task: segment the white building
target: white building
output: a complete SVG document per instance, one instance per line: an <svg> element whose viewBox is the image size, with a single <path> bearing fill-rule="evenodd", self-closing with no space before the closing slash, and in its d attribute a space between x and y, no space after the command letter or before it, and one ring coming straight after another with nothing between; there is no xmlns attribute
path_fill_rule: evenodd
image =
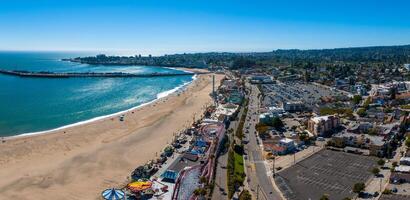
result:
<svg viewBox="0 0 410 200"><path fill-rule="evenodd" d="M296 147L295 143L292 139L286 138L284 138L279 141L279 146L285 147L287 152L290 152L296 149Z"/></svg>

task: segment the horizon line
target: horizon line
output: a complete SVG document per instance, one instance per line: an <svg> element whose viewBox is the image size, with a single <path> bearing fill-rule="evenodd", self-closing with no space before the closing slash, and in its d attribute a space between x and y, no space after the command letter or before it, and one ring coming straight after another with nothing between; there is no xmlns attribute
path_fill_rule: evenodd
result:
<svg viewBox="0 0 410 200"><path fill-rule="evenodd" d="M163 53L154 56L159 56L179 54L190 54L213 53L262 53L271 52L279 50L298 50L302 51L319 50L334 50L338 49L359 48L364 48L387 47L391 47L410 46L410 44L394 44L390 45L374 45L352 46L326 48L273 48L270 50L259 50L239 51L231 50L233 51L220 50L222 51L217 50L195 51L178 51L171 53ZM127 55L135 55L142 54L136 52L139 50L116 49L108 50L86 49L81 50L69 49L0 49L0 52L40 52L38 53L45 52L43 53L50 52L48 53L54 52L58 52L65 53L63 52L72 53L102 53L100 54L109 53L128 53L135 52Z"/></svg>

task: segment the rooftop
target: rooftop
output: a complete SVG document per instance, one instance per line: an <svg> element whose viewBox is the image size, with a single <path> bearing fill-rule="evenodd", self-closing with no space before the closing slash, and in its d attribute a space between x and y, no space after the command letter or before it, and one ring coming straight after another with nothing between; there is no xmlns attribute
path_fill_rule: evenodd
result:
<svg viewBox="0 0 410 200"><path fill-rule="evenodd" d="M280 140L280 142L285 143L291 143L295 142L291 139L287 138L284 138Z"/></svg>
<svg viewBox="0 0 410 200"><path fill-rule="evenodd" d="M318 123L323 120L324 121L330 120L329 119L330 117L334 117L334 115L329 115L325 116L319 116L311 118L311 120L315 122L316 123Z"/></svg>
<svg viewBox="0 0 410 200"><path fill-rule="evenodd" d="M395 171L398 172L402 172L406 173L410 172L410 166L402 165L395 167Z"/></svg>

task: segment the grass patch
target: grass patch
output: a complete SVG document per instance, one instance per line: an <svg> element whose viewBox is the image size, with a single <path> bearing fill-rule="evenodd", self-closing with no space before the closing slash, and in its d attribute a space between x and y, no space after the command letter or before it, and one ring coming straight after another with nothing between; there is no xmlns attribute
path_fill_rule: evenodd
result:
<svg viewBox="0 0 410 200"><path fill-rule="evenodd" d="M235 152L234 153L235 162L234 169L235 179L242 184L245 179L244 166L243 160L243 156Z"/></svg>
<svg viewBox="0 0 410 200"><path fill-rule="evenodd" d="M231 148L228 153L227 177L228 185L228 195L229 199L231 199L235 191L235 189L242 185L244 181L246 176L244 170L244 168L243 155L237 152L236 152Z"/></svg>

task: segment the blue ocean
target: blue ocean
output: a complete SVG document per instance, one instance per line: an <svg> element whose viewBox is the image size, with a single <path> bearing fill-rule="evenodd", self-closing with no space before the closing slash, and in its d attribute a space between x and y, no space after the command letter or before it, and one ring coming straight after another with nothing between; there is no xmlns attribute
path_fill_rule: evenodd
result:
<svg viewBox="0 0 410 200"><path fill-rule="evenodd" d="M94 77L82 78L24 78L0 74L0 136L9 136L49 130L79 122L123 111L154 100L169 91L188 83L193 80L192 76L159 77L145 78L98 78ZM180 71L156 66L107 66L83 64L61 61L61 59L81 56L96 55L89 53L36 52L0 52L0 69L61 72L115 72L138 73L171 73Z"/></svg>

